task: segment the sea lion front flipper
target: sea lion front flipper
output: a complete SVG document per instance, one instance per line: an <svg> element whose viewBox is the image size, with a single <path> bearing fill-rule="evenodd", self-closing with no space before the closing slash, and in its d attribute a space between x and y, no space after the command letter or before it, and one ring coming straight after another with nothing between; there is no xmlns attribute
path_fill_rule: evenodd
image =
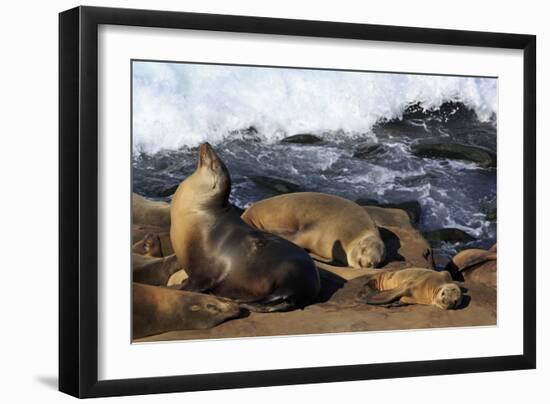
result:
<svg viewBox="0 0 550 404"><path fill-rule="evenodd" d="M368 281L364 284L363 288L359 291L356 297L356 301L362 303L367 303L367 300L369 296L375 293L379 293L375 287L375 280L371 277L369 277Z"/></svg>
<svg viewBox="0 0 550 404"><path fill-rule="evenodd" d="M373 305L382 305L391 303L394 301L399 299L404 296L408 295L409 289L405 287L396 288L378 292L378 291L370 294L366 296L365 303Z"/></svg>
<svg viewBox="0 0 550 404"><path fill-rule="evenodd" d="M388 304L381 306L388 308L394 308L407 306L411 303L407 303L409 302L403 300L403 298L396 300Z"/></svg>
<svg viewBox="0 0 550 404"><path fill-rule="evenodd" d="M185 279L178 289L179 290L198 293L207 293L213 289L215 285L211 280L203 279L197 279L197 277L189 277Z"/></svg>

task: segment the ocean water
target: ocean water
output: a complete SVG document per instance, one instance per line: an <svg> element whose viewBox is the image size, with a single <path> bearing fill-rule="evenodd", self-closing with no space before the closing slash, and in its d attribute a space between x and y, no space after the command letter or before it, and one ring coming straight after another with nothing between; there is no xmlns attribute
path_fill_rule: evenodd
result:
<svg viewBox="0 0 550 404"><path fill-rule="evenodd" d="M497 79L483 78L415 75L165 63L133 62L133 186L135 192L153 199L169 200L176 186L196 168L198 145L206 140L212 144L229 169L233 185L230 199L235 205L245 208L255 201L275 195L283 190L328 192L354 200L369 199L384 203L418 201L422 210L418 228L423 231L452 227L465 231L476 240L434 245L437 253L447 258L461 249L474 246L490 247L496 240L496 223L488 218L487 213L496 206L496 169L461 160L417 157L413 152L414 145L427 142L456 143L478 146L496 153ZM313 134L323 140L314 144L295 144L280 142L286 137L301 133ZM375 152L360 159L356 153L361 147L379 145Z"/></svg>

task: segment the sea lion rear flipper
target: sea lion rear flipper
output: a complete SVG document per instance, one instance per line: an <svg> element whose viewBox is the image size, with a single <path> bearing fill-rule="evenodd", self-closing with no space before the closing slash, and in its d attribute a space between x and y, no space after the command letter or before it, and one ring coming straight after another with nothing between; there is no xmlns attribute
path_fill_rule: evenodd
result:
<svg viewBox="0 0 550 404"><path fill-rule="evenodd" d="M378 291L371 293L367 295L364 301L368 304L375 305L379 305L388 304L408 294L408 288L404 287L395 288L383 291Z"/></svg>
<svg viewBox="0 0 550 404"><path fill-rule="evenodd" d="M292 310L298 307L293 298L291 294L284 291L280 291L273 293L269 296L259 301L249 302L244 302L240 303L241 308L247 309L254 312L266 313L269 312L283 312Z"/></svg>

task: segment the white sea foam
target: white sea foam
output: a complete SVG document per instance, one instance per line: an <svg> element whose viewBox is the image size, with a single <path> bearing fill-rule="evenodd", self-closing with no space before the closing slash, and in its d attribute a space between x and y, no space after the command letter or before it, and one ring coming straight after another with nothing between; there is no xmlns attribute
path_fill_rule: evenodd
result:
<svg viewBox="0 0 550 404"><path fill-rule="evenodd" d="M164 149L176 149L183 146L194 146L203 141L218 142L234 131L254 126L264 141L276 141L287 135L303 132L317 133L341 131L351 135L368 132L376 121L400 117L409 103L418 103L426 109L436 108L448 101L459 101L475 110L480 120L488 120L497 112L497 79L312 70L145 62L133 62L133 137L134 151L155 152Z"/></svg>

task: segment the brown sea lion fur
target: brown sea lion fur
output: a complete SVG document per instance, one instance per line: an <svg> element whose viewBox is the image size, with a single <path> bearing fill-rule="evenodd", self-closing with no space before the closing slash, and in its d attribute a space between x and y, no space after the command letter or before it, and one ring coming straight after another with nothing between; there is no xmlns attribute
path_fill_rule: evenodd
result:
<svg viewBox="0 0 550 404"><path fill-rule="evenodd" d="M132 265L133 281L135 282L152 285L165 286L172 274L181 269L176 256L173 254L167 257L157 258L149 257L138 254L132 254Z"/></svg>
<svg viewBox="0 0 550 404"><path fill-rule="evenodd" d="M197 169L178 186L171 203L171 241L180 265L189 276L181 287L186 291L205 292L233 299L247 305L251 311L285 311L300 307L315 301L320 289L319 273L312 259L305 251L288 241L275 235L259 231L244 223L237 212L229 203L228 198L232 187L228 169L209 144L200 145Z"/></svg>
<svg viewBox="0 0 550 404"><path fill-rule="evenodd" d="M455 279L485 284L485 285L496 289L497 283L497 262L496 243L490 250L476 249L470 249L464 250L455 255L445 268L448 271L452 273Z"/></svg>
<svg viewBox="0 0 550 404"><path fill-rule="evenodd" d="M383 271L371 276L364 288L360 293L357 300L369 304L389 304L395 301L398 301L403 304L412 304L433 305L443 309L453 309L460 305L462 300L462 292L459 286L452 282L451 275L446 271L438 272L430 269L420 268L409 268L395 271Z"/></svg>
<svg viewBox="0 0 550 404"><path fill-rule="evenodd" d="M337 262L356 268L371 268L379 266L383 261L385 254L385 247L376 224L366 210L352 201L333 195L314 192L301 192L281 195L256 202L243 213L242 218L245 222L258 229L275 234L288 240L316 255L330 262Z"/></svg>
<svg viewBox="0 0 550 404"><path fill-rule="evenodd" d="M241 310L238 304L230 300L208 295L182 291L137 283L133 283L132 331L133 339L169 331L201 329L211 328L229 319L239 317Z"/></svg>
<svg viewBox="0 0 550 404"><path fill-rule="evenodd" d="M149 200L133 192L132 197L132 220L134 224L151 225L161 227L170 227L170 205L165 202Z"/></svg>
<svg viewBox="0 0 550 404"><path fill-rule="evenodd" d="M146 233L143 239L137 242L133 246L133 251L134 253L152 257L163 257L174 254L170 239L170 235L169 232L164 232L160 233Z"/></svg>

